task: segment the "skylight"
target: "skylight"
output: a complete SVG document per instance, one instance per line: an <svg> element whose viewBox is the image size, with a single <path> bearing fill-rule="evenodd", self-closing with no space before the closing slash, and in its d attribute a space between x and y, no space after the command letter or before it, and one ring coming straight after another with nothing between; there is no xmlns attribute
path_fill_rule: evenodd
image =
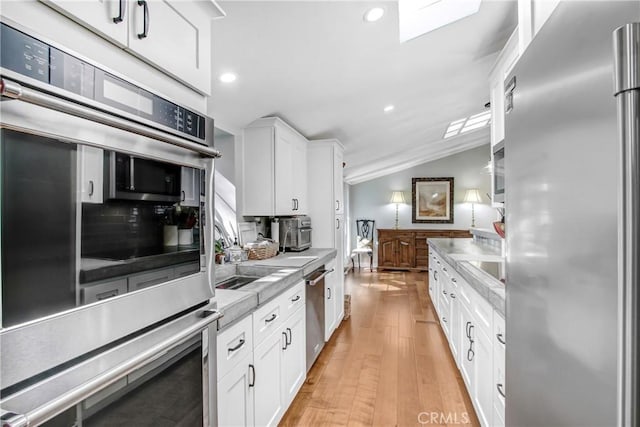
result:
<svg viewBox="0 0 640 427"><path fill-rule="evenodd" d="M480 7L481 0L399 0L399 34L400 42L404 42L415 38L434 30L452 23L466 17L477 13Z"/></svg>
<svg viewBox="0 0 640 427"><path fill-rule="evenodd" d="M481 113L470 116L470 117L461 119L451 122L444 134L444 139L445 139L485 127L490 123L491 117L491 111L487 111Z"/></svg>

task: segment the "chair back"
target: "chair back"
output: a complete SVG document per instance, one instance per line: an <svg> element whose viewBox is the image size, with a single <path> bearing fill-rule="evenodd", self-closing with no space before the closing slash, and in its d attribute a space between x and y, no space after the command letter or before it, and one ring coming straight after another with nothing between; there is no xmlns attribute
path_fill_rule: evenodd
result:
<svg viewBox="0 0 640 427"><path fill-rule="evenodd" d="M372 242L374 238L375 220L363 219L357 219L356 222L356 227L357 235L364 239L367 239Z"/></svg>

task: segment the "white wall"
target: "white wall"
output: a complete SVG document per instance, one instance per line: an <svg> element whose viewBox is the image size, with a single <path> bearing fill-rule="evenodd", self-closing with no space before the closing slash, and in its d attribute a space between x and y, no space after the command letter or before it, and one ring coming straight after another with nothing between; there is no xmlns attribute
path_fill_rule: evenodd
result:
<svg viewBox="0 0 640 427"><path fill-rule="evenodd" d="M492 222L496 220L496 211L491 206L486 193L490 193L490 175L485 168L490 158L490 148L488 144L452 156L419 165L406 170L358 184L350 186L349 197L349 214L352 232L351 246L355 246L355 219L375 219L377 228L395 228L395 204L389 203L392 191L403 191L407 204L399 206L399 227L415 229L468 229L471 224L471 205L463 202L466 188L478 188L482 197L482 204L475 204L476 227L485 228L492 228ZM412 177L454 177L454 224L434 224L412 223L411 203Z"/></svg>
<svg viewBox="0 0 640 427"><path fill-rule="evenodd" d="M221 152L222 156L220 159L216 160L216 170L226 178L234 185L236 181L235 172L235 144L233 135L220 133L216 135L214 144L215 148Z"/></svg>

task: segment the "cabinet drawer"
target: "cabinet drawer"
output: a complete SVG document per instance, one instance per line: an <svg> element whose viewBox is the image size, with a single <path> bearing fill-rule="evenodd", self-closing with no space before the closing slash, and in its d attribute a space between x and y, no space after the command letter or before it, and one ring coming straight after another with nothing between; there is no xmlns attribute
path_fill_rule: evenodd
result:
<svg viewBox="0 0 640 427"><path fill-rule="evenodd" d="M283 299L282 297L277 297L264 305L253 313L253 330L254 348L256 347L274 331L278 329L284 320L284 308L285 304L282 303Z"/></svg>
<svg viewBox="0 0 640 427"><path fill-rule="evenodd" d="M82 286L82 298L83 304L87 304L116 296L121 295L127 292L127 279L119 279L121 280L110 281L88 286Z"/></svg>
<svg viewBox="0 0 640 427"><path fill-rule="evenodd" d="M252 353L253 349L253 333L252 316L248 315L239 322L219 333L217 337L217 360L218 378L220 379L234 367L244 358Z"/></svg>
<svg viewBox="0 0 640 427"><path fill-rule="evenodd" d="M306 282L302 281L285 292L282 298L282 303L284 307L283 313L283 317L286 319L290 317L297 309L305 304L305 283Z"/></svg>
<svg viewBox="0 0 640 427"><path fill-rule="evenodd" d="M131 276L128 279L128 290L131 292L151 286L172 280L174 277L174 268L167 268L165 269L157 270L149 272Z"/></svg>
<svg viewBox="0 0 640 427"><path fill-rule="evenodd" d="M180 265L174 268L174 274L175 272L174 278L179 278L190 275L196 273L200 272L200 267L199 263L192 263L188 264Z"/></svg>

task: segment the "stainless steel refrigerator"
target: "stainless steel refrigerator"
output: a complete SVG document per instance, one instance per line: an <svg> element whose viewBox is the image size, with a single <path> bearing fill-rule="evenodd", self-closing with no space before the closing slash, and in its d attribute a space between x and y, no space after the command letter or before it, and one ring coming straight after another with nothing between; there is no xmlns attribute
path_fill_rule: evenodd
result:
<svg viewBox="0 0 640 427"><path fill-rule="evenodd" d="M640 183L639 177L640 87L640 23L639 1L563 1L527 48L506 82L515 76L512 110L506 115L505 148L507 253L506 276L506 324L507 332L506 375L506 425L511 426L595 426L638 425L637 410L638 342L638 219Z"/></svg>

